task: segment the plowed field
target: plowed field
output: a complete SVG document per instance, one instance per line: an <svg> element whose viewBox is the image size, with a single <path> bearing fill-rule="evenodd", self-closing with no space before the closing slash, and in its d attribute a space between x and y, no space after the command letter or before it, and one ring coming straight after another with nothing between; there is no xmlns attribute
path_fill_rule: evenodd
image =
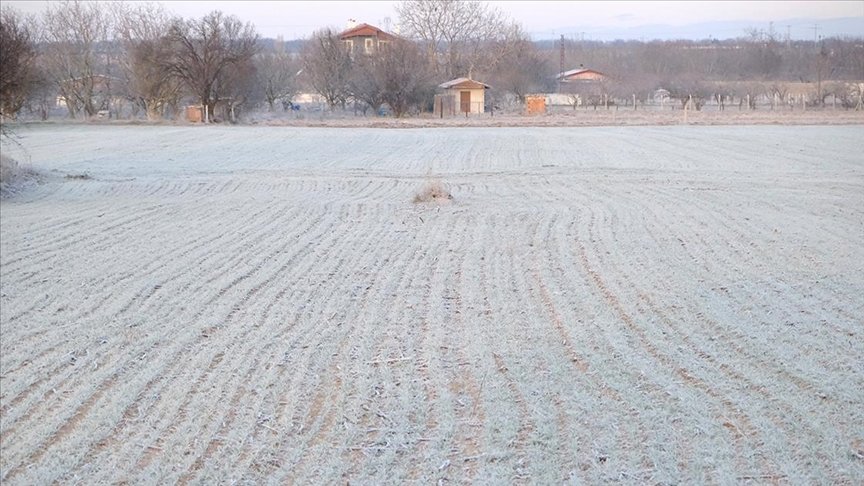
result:
<svg viewBox="0 0 864 486"><path fill-rule="evenodd" d="M4 153L29 162L41 179L0 202L0 442L0 476L5 484L96 483L486 483L860 483L864 475L864 131L860 126L724 127L347 129L251 127L43 126L19 131L26 154L4 145ZM447 185L454 199L442 203L413 203L414 194L433 178Z"/></svg>

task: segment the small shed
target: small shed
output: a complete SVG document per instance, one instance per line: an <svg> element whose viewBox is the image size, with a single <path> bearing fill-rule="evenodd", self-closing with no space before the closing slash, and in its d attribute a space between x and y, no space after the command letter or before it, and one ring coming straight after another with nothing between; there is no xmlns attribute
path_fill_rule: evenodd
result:
<svg viewBox="0 0 864 486"><path fill-rule="evenodd" d="M203 105L190 105L185 107L186 118L188 122L196 123L200 123L204 121L204 109Z"/></svg>
<svg viewBox="0 0 864 486"><path fill-rule="evenodd" d="M537 115L546 113L546 95L540 94L535 94L531 95L525 95L526 107L526 115Z"/></svg>
<svg viewBox="0 0 864 486"><path fill-rule="evenodd" d="M459 107L459 113L472 114L479 114L485 112L485 90L490 89L490 86L478 81L472 80L468 78L459 78L440 84L439 88L443 89L445 93L453 97L455 105Z"/></svg>

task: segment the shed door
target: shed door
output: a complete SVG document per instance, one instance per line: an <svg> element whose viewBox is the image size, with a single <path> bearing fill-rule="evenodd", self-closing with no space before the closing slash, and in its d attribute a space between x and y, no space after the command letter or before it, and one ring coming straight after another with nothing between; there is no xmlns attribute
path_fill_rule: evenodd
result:
<svg viewBox="0 0 864 486"><path fill-rule="evenodd" d="M460 91L460 111L463 113L470 113L470 105L471 95L470 91Z"/></svg>

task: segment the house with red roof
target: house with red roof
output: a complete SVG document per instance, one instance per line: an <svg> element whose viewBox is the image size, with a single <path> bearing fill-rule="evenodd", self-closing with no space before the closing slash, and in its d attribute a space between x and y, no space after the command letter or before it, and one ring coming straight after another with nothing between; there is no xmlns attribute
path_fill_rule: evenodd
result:
<svg viewBox="0 0 864 486"><path fill-rule="evenodd" d="M375 26L364 23L352 26L353 20L348 29L339 34L339 38L345 45L351 53L357 53L372 54L385 46L389 43L398 39L395 35L386 32Z"/></svg>

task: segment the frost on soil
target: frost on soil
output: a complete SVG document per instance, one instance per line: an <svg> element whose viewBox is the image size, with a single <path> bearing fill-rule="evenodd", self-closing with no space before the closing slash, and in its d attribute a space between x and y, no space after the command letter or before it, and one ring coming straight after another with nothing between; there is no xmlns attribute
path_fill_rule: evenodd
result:
<svg viewBox="0 0 864 486"><path fill-rule="evenodd" d="M745 127L334 129L271 127L55 126L34 127L20 136L40 174L58 174L0 201L0 474L3 484L87 483L530 484L730 484L737 483L854 484L864 477L864 244L864 164L861 126ZM458 203L428 207L410 200L432 173L457 190ZM4 145L4 155L24 160Z"/></svg>

